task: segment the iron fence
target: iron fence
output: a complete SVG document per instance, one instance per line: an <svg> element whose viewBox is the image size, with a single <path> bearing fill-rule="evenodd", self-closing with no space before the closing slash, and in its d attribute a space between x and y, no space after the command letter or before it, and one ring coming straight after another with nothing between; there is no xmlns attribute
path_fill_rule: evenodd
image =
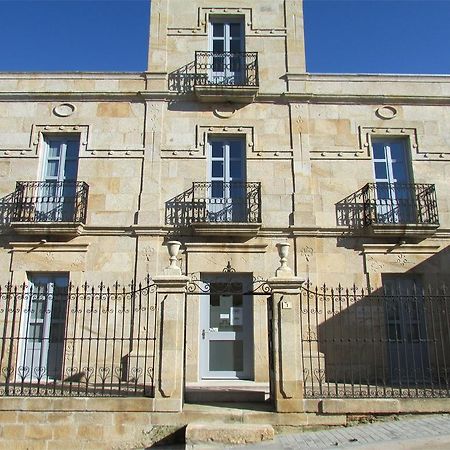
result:
<svg viewBox="0 0 450 450"><path fill-rule="evenodd" d="M81 287L68 286L64 287L24 284L20 286L7 285L4 289L0 289L0 324L2 331L0 362L0 396L153 396L154 386L153 380L156 337L156 315L157 311L156 288L149 278L142 284L123 287L116 283L111 289L102 284L96 289L85 284Z"/></svg>
<svg viewBox="0 0 450 450"><path fill-rule="evenodd" d="M12 213L12 221L21 222L77 222L86 223L88 193L89 187L85 182L75 181L18 181L16 184L16 189L13 195L13 201L14 207Z"/></svg>
<svg viewBox="0 0 450 450"><path fill-rule="evenodd" d="M195 82L197 85L212 86L227 86L231 87L250 86L258 87L258 54L255 52L223 52L201 51L195 51Z"/></svg>
<svg viewBox="0 0 450 450"><path fill-rule="evenodd" d="M303 375L305 397L310 398L371 398L388 398L405 397L409 398L450 397L450 298L445 288L425 291L417 285L411 286L389 284L377 291L352 289L304 286L301 293L301 318Z"/></svg>
<svg viewBox="0 0 450 450"><path fill-rule="evenodd" d="M213 222L232 223L261 223L261 184L257 182L233 182L214 181L210 182L193 182L192 188L187 190L166 202L165 220L167 225L186 226L192 223L209 223Z"/></svg>

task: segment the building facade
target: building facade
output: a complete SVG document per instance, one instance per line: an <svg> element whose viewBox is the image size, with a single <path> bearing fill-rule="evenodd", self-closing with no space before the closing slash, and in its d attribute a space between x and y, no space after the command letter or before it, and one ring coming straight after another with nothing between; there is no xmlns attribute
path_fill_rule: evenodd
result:
<svg viewBox="0 0 450 450"><path fill-rule="evenodd" d="M437 376L441 396L449 394L448 311L445 304L422 307L423 288L448 282L448 246L450 235L450 150L450 78L445 76L323 75L306 73L301 0L212 1L152 0L149 61L147 73L0 73L0 188L2 192L1 284L6 286L2 301L14 298L14 307L3 310L3 384L30 388L41 383L59 388L65 382L79 396L106 381L120 394L143 382L151 385L144 395L178 398L168 409L178 409L187 387L200 389L213 379L220 387L243 379L256 384L273 382L284 399L303 399L306 377L321 388L310 395L320 398L324 382L342 385L366 382L392 386L423 387ZM393 310L372 306L366 292L400 302ZM312 289L323 284L366 289L329 293ZM362 330L371 322L370 347L377 358L360 358L367 351ZM156 314L170 298L178 305L163 317ZM350 346L336 347L336 339L346 338ZM295 402L285 408L298 411L305 407ZM431 335L440 347L427 347ZM308 302L324 302L325 308L311 306ZM358 354L357 361L347 357L347 352ZM164 388L164 375L172 381ZM96 308L94 299L105 301Z"/></svg>

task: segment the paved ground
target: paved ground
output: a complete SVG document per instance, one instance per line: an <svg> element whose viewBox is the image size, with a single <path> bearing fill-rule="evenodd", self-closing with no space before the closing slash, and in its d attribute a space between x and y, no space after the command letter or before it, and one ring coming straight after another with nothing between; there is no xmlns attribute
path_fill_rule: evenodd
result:
<svg viewBox="0 0 450 450"><path fill-rule="evenodd" d="M324 431L277 435L274 440L262 443L242 446L226 447L235 450L239 448L247 450L254 449L275 449L279 450L310 449L317 449L356 448L368 450L381 450L400 449L404 450L423 449L431 450L444 449L450 449L450 414L440 414L415 417L410 417L349 427L334 428Z"/></svg>

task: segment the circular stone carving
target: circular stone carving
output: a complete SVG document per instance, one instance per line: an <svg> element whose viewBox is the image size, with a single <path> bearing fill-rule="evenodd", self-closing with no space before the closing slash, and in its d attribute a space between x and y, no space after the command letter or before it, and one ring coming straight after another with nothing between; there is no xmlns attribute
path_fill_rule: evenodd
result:
<svg viewBox="0 0 450 450"><path fill-rule="evenodd" d="M213 112L216 117L223 118L229 118L233 116L235 114L236 110L236 109L230 106L231 107L222 106L222 107L214 109L214 111Z"/></svg>
<svg viewBox="0 0 450 450"><path fill-rule="evenodd" d="M391 106L381 106L383 107L379 107L376 111L376 114L379 118L388 120L394 118L397 114L397 110L395 107Z"/></svg>
<svg viewBox="0 0 450 450"><path fill-rule="evenodd" d="M53 108L53 114L60 117L67 117L73 114L75 110L76 109L74 105L69 103L63 103Z"/></svg>

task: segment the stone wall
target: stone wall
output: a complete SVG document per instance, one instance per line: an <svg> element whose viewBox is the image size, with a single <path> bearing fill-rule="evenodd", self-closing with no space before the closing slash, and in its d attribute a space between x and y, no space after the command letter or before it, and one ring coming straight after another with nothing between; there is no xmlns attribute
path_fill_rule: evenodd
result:
<svg viewBox="0 0 450 450"><path fill-rule="evenodd" d="M162 439L179 427L160 427L154 424L152 418L152 400L140 398L116 399L80 399L76 398L62 399L41 398L37 399L25 398L2 398L0 402L0 416L1 420L0 431L1 440L0 449L31 449L35 450L66 449L129 449L149 446L153 443Z"/></svg>

